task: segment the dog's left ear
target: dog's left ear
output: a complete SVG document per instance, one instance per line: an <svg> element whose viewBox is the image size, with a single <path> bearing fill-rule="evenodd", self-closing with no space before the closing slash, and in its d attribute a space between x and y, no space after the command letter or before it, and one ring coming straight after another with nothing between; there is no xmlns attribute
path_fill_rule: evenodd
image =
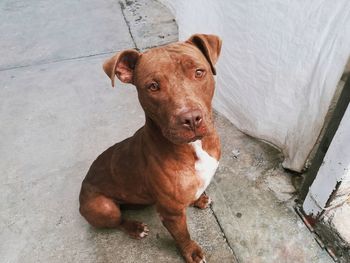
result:
<svg viewBox="0 0 350 263"><path fill-rule="evenodd" d="M138 51L129 49L116 54L112 57L104 62L103 67L104 70L111 80L112 87L114 87L116 74L120 81L125 83L129 83L133 84L134 72L135 66L141 55Z"/></svg>
<svg viewBox="0 0 350 263"><path fill-rule="evenodd" d="M220 54L221 50L222 41L219 37L215 35L199 34L195 34L190 37L186 42L195 45L204 55L208 61L211 67L212 72L215 76L216 75L216 71L214 66L216 63Z"/></svg>

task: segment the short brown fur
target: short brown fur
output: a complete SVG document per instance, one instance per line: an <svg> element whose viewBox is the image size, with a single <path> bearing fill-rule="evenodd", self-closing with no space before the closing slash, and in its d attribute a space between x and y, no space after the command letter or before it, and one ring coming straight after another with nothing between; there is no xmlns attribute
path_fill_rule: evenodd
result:
<svg viewBox="0 0 350 263"><path fill-rule="evenodd" d="M149 234L146 224L122 218L120 205L155 205L163 223L175 240L186 262L205 262L203 251L190 237L186 222L186 207L193 205L202 209L207 208L210 200L204 193L197 201L195 197L197 190L202 184L201 179L196 175L195 164L197 157L189 142L201 139L203 149L218 161L220 157L220 143L213 124L211 103L214 92L214 66L220 53L221 41L217 36L196 34L186 41L151 49L143 54L131 49L121 52L105 62L104 69L114 85L115 74L122 82L134 84L137 88L139 100L145 112L146 122L133 136L107 149L94 161L82 183L80 198L80 212L91 225L101 228L121 228L134 238L141 238Z"/></svg>

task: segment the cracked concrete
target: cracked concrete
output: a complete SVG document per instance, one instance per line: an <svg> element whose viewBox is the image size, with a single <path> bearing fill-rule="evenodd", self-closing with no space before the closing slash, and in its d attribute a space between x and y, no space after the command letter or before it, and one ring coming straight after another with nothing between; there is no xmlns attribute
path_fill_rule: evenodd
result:
<svg viewBox="0 0 350 263"><path fill-rule="evenodd" d="M159 2L142 0L134 1L92 0L72 2L68 1L15 1L5 0L0 3L0 57L0 105L1 141L0 226L0 254L3 262L122 262L183 262L170 236L161 224L153 208L136 211L128 211L126 215L143 221L149 225L151 231L149 236L141 241L131 239L119 231L92 229L78 213L78 197L81 181L95 157L109 146L133 134L144 122L143 112L138 104L136 90L131 86L118 83L116 89L110 88L110 82L102 70L102 62L118 50L136 47L141 50L177 40L176 25L171 14ZM273 148L241 133L223 117L216 115L216 120L223 146L223 154L218 173L207 191L214 201L212 208L204 211L188 208L188 222L191 234L206 251L208 262L236 262L236 256L239 262L290 262L321 263L332 262L327 254L319 248L312 236L291 209L295 195L290 180L292 176L280 168L281 155Z"/></svg>
<svg viewBox="0 0 350 263"><path fill-rule="evenodd" d="M178 32L177 25L173 16L167 8L156 1L139 0L135 1L129 0L120 0L121 7L127 24L137 49L141 50L177 41L178 39Z"/></svg>

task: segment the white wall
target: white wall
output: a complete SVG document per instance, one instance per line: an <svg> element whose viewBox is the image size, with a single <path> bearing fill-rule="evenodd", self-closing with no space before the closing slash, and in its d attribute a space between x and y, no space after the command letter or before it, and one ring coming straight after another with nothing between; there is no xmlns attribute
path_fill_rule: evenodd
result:
<svg viewBox="0 0 350 263"><path fill-rule="evenodd" d="M245 1L233 0L193 0L189 1L181 0L160 0L172 10L177 20L181 41L195 33L210 33L219 35L223 40L223 51L217 67L218 74L216 95L213 103L217 110L222 113L241 130L253 136L270 142L280 148L285 155L284 167L297 171L301 170L321 130L328 107L350 52L350 0L297 0L293 1L277 0L249 0Z"/></svg>
<svg viewBox="0 0 350 263"><path fill-rule="evenodd" d="M316 177L303 204L303 210L308 215L313 215L313 217L318 217L323 212L322 216L317 219L331 227L342 240L350 244L350 222L349 218L350 214L350 204L349 200L350 196L350 104L345 113L337 131L332 141Z"/></svg>
<svg viewBox="0 0 350 263"><path fill-rule="evenodd" d="M326 154L322 164L305 200L303 206L305 213L309 215L312 214L316 216L325 210L329 210L340 205L349 199L350 191L350 107L349 105L343 117L343 118ZM335 194L336 198L331 202L328 202L331 194ZM339 183L337 191L339 192L334 192L338 183Z"/></svg>

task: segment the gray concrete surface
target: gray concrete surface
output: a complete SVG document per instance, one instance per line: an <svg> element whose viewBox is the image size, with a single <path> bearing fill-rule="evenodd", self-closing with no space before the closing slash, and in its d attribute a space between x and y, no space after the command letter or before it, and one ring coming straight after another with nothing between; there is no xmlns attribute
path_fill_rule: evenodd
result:
<svg viewBox="0 0 350 263"><path fill-rule="evenodd" d="M207 192L215 201L212 207L225 234L231 247L235 253L239 262L264 263L273 262L280 263L329 263L333 261L326 252L320 248L313 236L293 210L294 201L296 197L296 192L292 184L292 175L281 169L282 156L277 150L265 143L256 140L240 132L222 116L217 115L217 125L223 147L223 153L219 169Z"/></svg>
<svg viewBox="0 0 350 263"><path fill-rule="evenodd" d="M0 136L1 140L0 149L0 248L1 262L92 262L183 262L170 236L162 226L153 208L126 212L127 216L142 220L150 226L150 236L140 241L131 239L121 232L112 230L96 230L89 226L78 212L78 196L81 182L91 163L105 148L130 135L143 123L143 114L137 101L136 90L131 86L118 83L115 89L110 88L110 82L103 72L101 66L104 60L118 50L137 46L140 50L177 39L176 27L170 13L162 6L152 1L124 1L120 3L112 0L60 1L5 0L0 3ZM282 156L269 146L242 134L223 117L217 115L217 122L223 145L223 158L218 172L208 191L214 201L212 208L205 211L189 208L189 226L193 237L204 247L209 262L235 262L234 253L241 263L277 262L282 263L294 262L321 263L332 262L327 254L319 248L313 238L292 210L294 194L290 175L278 167Z"/></svg>
<svg viewBox="0 0 350 263"><path fill-rule="evenodd" d="M156 46L163 45L168 43L178 41L178 30L177 25L173 16L167 8L156 1L142 0L120 0L121 7L132 36L136 47L140 50L144 50Z"/></svg>
<svg viewBox="0 0 350 263"><path fill-rule="evenodd" d="M131 38L127 28L123 22L121 9L118 1L104 0L95 0L73 1L66 0L60 1L48 1L44 0L32 1L16 0L18 1L5 0L0 2L1 17L0 30L1 40L0 59L0 69L6 69L14 67L22 66L87 56L115 51L117 47L118 49L130 48Z"/></svg>

